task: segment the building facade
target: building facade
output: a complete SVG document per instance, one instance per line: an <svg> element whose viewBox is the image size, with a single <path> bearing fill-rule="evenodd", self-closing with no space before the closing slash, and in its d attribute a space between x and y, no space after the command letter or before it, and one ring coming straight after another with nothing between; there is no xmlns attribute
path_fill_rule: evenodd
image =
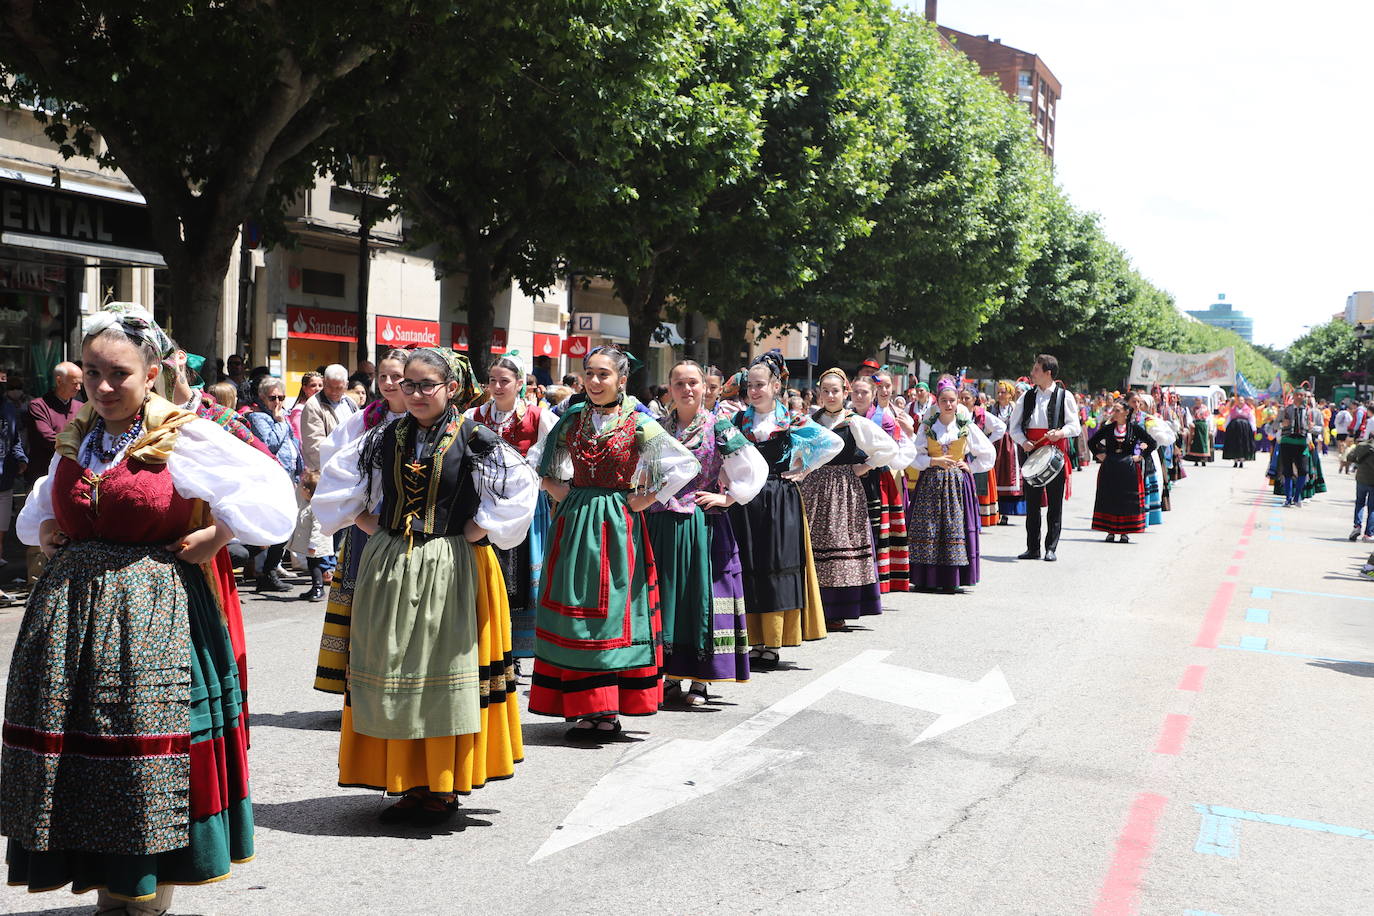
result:
<svg viewBox="0 0 1374 916"><path fill-rule="evenodd" d="M1003 44L1000 38L989 38L988 34L974 35L944 26L938 26L939 32L951 46L976 62L983 74L994 78L1006 94L1026 107L1032 120L1037 137L1047 155L1053 160L1055 145L1057 105L1062 93L1061 83L1038 55ZM926 16L934 21L935 5L927 3Z"/></svg>
<svg viewBox="0 0 1374 916"><path fill-rule="evenodd" d="M53 366L72 356L78 346L82 316L111 300L137 301L156 309L166 298L157 269L164 261L154 249L143 198L122 175L100 169L94 161L77 158L64 161L28 110L0 110L0 369L8 374L8 386L33 397L51 389Z"/></svg>
<svg viewBox="0 0 1374 916"><path fill-rule="evenodd" d="M1363 325L1367 326L1374 325L1374 291L1356 291L1348 296L1342 318L1349 324L1355 326Z"/></svg>
<svg viewBox="0 0 1374 916"><path fill-rule="evenodd" d="M1187 310L1188 315L1206 324L1227 330L1233 331L1248 343L1253 342L1253 319L1242 312L1235 309L1232 303L1224 301L1225 297L1221 295L1218 302L1214 303L1204 310Z"/></svg>

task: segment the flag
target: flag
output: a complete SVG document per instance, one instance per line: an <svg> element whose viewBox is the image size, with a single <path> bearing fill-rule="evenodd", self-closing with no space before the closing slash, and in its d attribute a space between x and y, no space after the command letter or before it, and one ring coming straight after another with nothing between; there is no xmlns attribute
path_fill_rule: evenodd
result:
<svg viewBox="0 0 1374 916"><path fill-rule="evenodd" d="M1284 388L1282 380L1281 373L1276 373L1275 379L1268 387L1261 397L1271 398L1277 400L1281 400L1284 393Z"/></svg>
<svg viewBox="0 0 1374 916"><path fill-rule="evenodd" d="M1238 371L1236 379L1235 393L1244 398L1254 398L1258 395L1255 390L1247 381L1242 373Z"/></svg>

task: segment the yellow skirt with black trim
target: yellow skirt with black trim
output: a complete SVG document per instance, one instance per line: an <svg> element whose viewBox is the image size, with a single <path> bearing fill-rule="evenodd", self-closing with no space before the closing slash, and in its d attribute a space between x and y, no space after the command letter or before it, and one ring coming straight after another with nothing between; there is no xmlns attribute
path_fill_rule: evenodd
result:
<svg viewBox="0 0 1374 916"><path fill-rule="evenodd" d="M368 788L396 794L423 789L438 794L467 794L489 781L512 777L516 763L523 761L523 746L513 661L510 616L507 594L498 563L491 547L472 547L477 571L475 599L482 685L480 718L481 729L479 733L393 741L359 734L353 730L351 705L344 703L339 755L339 785L346 787Z"/></svg>
<svg viewBox="0 0 1374 916"><path fill-rule="evenodd" d="M804 565L805 604L802 608L768 612L745 614L750 646L781 647L796 647L804 641L812 641L826 638L827 633L818 579L814 563L809 526L804 510L801 515Z"/></svg>

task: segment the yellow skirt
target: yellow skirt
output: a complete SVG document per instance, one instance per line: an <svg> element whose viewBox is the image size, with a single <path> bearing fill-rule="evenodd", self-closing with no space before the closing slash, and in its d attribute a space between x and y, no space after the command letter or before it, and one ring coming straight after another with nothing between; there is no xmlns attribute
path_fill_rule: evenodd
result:
<svg viewBox="0 0 1374 916"><path fill-rule="evenodd" d="M805 607L797 609L745 614L749 645L773 648L799 646L804 641L824 639L827 633L818 580L813 558L809 528L805 511L801 514L803 533Z"/></svg>
<svg viewBox="0 0 1374 916"><path fill-rule="evenodd" d="M353 730L351 706L344 704L339 755L339 785L380 790L400 795L412 789L425 789L436 794L467 794L489 781L512 777L515 764L523 761L523 745L511 647L511 626L507 595L500 568L491 547L472 547L477 571L476 606L480 664L484 679L482 688L481 729L479 733L408 740L387 740L359 734Z"/></svg>

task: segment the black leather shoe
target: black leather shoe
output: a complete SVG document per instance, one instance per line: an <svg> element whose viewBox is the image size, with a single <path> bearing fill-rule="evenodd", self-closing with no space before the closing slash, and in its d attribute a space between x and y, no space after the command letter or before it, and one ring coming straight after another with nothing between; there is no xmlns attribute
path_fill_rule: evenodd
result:
<svg viewBox="0 0 1374 916"><path fill-rule="evenodd" d="M1028 549L1027 551L1019 555L1018 554L1018 559L1027 560L1040 559L1041 555L1038 550Z"/></svg>
<svg viewBox="0 0 1374 916"><path fill-rule="evenodd" d="M320 600L324 597L324 591L322 586L314 586L301 596L303 600L315 601Z"/></svg>
<svg viewBox="0 0 1374 916"><path fill-rule="evenodd" d="M1049 562L1053 562L1057 560L1056 552L1052 549L1047 549L1044 555L1043 559Z"/></svg>
<svg viewBox="0 0 1374 916"><path fill-rule="evenodd" d="M278 578L274 576L264 576L258 578L256 582L256 591L260 593L269 592L285 592L291 589Z"/></svg>

